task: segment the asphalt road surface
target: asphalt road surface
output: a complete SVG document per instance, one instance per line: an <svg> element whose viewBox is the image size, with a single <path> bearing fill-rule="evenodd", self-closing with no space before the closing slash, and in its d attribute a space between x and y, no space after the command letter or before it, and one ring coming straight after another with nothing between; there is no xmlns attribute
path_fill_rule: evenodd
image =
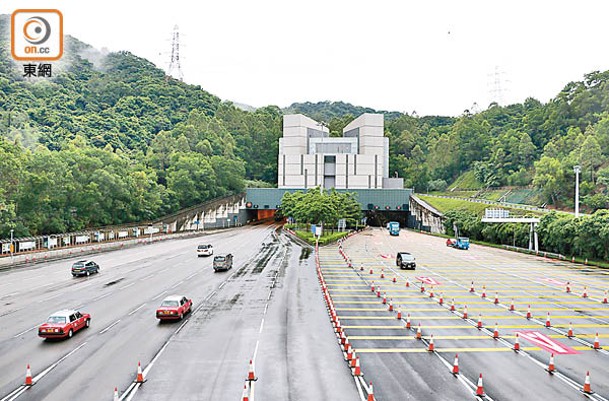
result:
<svg viewBox="0 0 609 401"><path fill-rule="evenodd" d="M609 353L606 348L609 341L609 306L604 301L609 284L608 272L602 269L473 245L468 251L447 248L443 239L407 231L393 238L383 229L373 229L352 237L342 245L352 264L350 268L335 246L322 248L319 253L322 271L343 328L360 358L365 380L374 382L376 400L451 400L474 399L480 373L483 377L484 400L569 400L582 399L605 400L609 398ZM397 269L395 262L396 252L409 251L417 257L416 271ZM587 371L590 375L592 395L582 393ZM551 375L547 370L553 352L555 371ZM458 353L459 375L451 374ZM513 350L517 335L521 351ZM433 334L434 351L429 351L429 343ZM422 340L415 338L420 324ZM598 332L599 349L593 347ZM412 329L405 328L409 316ZM402 312L402 319L397 319L397 310ZM531 317L526 319L530 304ZM468 318L463 316L467 305ZM370 291L374 280L375 292ZM395 311L388 311L390 303ZM493 338L496 327L498 338ZM573 336L568 336L570 326ZM453 301L456 309L451 311Z"/></svg>
<svg viewBox="0 0 609 401"><path fill-rule="evenodd" d="M0 272L0 400L111 400L116 386L121 399L172 400L240 400L251 359L258 379L251 387L250 399L281 400L306 400L311 399L356 400L359 396L350 371L345 364L327 315L310 250L293 242L269 225L221 231L196 238L170 240L123 250L88 256L102 266L99 274L81 278L71 278L70 266L77 258ZM37 336L37 327L54 311L72 308L92 314L91 327L77 332L71 340L45 341ZM155 310L163 298L171 294L182 294L193 299L194 311L181 322L160 324L155 317ZM213 243L216 254L231 252L236 266L227 272L213 273L212 258L197 258L196 247L200 243ZM35 386L23 387L27 363L31 366ZM133 385L139 361L147 381L142 385Z"/></svg>

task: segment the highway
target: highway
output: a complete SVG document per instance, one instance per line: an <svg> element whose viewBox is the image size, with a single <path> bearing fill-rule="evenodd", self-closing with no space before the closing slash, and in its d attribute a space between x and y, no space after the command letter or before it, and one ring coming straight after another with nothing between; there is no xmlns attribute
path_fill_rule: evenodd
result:
<svg viewBox="0 0 609 401"><path fill-rule="evenodd" d="M79 278L71 278L70 266L78 257L0 272L0 400L112 400L115 386L121 399L179 400L209 400L240 399L251 359L254 363L257 379L251 395L264 399L317 399L351 400L359 397L352 377L345 366L327 317L310 252L281 234L277 235L272 225L218 231L195 238L172 240L89 256L101 266L100 274ZM71 340L45 341L37 336L37 327L54 311L72 308L92 314L91 327L77 332ZM193 299L194 311L181 322L159 324L154 311L163 298L171 294L183 294ZM227 272L213 273L212 258L196 257L196 246L200 243L212 243L216 254L232 252L236 265ZM139 361L147 382L140 386L133 386ZM34 383L32 387L23 387L27 364L31 366Z"/></svg>
<svg viewBox="0 0 609 401"><path fill-rule="evenodd" d="M320 252L322 271L342 326L361 361L361 367L367 381L373 381L376 400L410 399L415 400L442 400L473 399L481 373L483 377L484 400L532 399L572 400L583 398L606 401L609 397L609 353L606 349L609 342L609 306L604 301L609 283L608 272L602 269L473 245L469 251L446 248L444 239L402 230L400 236L390 237L385 229L372 229L348 239L342 247L352 264L350 268L336 246L322 248ZM403 251L410 252L417 257L417 271L396 269L395 254ZM592 395L581 392L588 371L590 376ZM548 372L551 353L554 353L554 373ZM457 353L459 374L451 374ZM517 333L520 351L513 351ZM599 350L593 347L598 332ZM422 339L415 338L420 324ZM432 334L434 346L431 352L429 346ZM397 310L402 312L402 319L397 319ZM570 325L574 336L568 337ZM530 304L531 317L526 319ZM463 319L466 305L468 317ZM395 311L388 311L390 302ZM405 328L409 319L411 328ZM371 287L374 280L375 292Z"/></svg>

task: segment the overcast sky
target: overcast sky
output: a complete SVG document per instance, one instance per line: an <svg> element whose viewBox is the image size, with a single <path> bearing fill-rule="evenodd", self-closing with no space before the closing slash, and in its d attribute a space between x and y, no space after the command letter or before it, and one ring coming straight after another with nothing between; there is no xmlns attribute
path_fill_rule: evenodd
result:
<svg viewBox="0 0 609 401"><path fill-rule="evenodd" d="M609 1L486 0L476 1L439 0L398 0L372 1L312 0L304 1L272 0L159 1L109 0L97 2L66 0L2 0L0 12L8 14L18 8L57 8L64 14L64 31L99 49L105 47L112 51L127 50L166 69L169 65L172 29L177 23L181 36L181 62L185 82L198 85L223 99L249 104L257 107L272 104L284 107L294 102L332 100L380 109L428 115L458 115L476 103L483 109L500 94L504 104L520 102L530 96L546 102L553 97L570 81L581 80L586 72L609 69L608 34Z"/></svg>

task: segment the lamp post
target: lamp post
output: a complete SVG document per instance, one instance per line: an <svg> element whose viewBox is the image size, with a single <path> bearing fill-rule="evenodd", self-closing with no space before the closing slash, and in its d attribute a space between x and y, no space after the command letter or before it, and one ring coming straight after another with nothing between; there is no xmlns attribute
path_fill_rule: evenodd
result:
<svg viewBox="0 0 609 401"><path fill-rule="evenodd" d="M576 175L575 188L575 218L579 217L579 174L581 171L581 165L577 165L573 167L573 168Z"/></svg>

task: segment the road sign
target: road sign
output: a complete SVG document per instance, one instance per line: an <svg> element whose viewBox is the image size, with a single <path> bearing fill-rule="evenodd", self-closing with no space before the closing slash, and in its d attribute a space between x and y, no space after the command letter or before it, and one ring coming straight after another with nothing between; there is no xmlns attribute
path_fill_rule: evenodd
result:
<svg viewBox="0 0 609 401"><path fill-rule="evenodd" d="M424 276L419 276L415 277L416 280L431 285L441 285L441 283L430 277Z"/></svg>
<svg viewBox="0 0 609 401"><path fill-rule="evenodd" d="M159 232L160 231L159 228L151 226L148 226L144 231L145 234L154 234Z"/></svg>
<svg viewBox="0 0 609 401"><path fill-rule="evenodd" d="M560 354L578 354L579 352L570 347L550 338L539 332L535 331L517 331L520 337L534 344L551 353Z"/></svg>

